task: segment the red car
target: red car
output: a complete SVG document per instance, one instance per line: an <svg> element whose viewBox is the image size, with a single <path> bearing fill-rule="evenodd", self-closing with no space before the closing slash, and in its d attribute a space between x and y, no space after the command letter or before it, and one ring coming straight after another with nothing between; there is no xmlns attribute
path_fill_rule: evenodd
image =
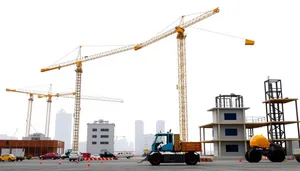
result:
<svg viewBox="0 0 300 171"><path fill-rule="evenodd" d="M91 153L82 153L84 159L85 158L90 158L91 157Z"/></svg>
<svg viewBox="0 0 300 171"><path fill-rule="evenodd" d="M39 156L39 159L43 160L46 159L52 159L53 160L61 158L61 156L59 154L55 153L49 153Z"/></svg>

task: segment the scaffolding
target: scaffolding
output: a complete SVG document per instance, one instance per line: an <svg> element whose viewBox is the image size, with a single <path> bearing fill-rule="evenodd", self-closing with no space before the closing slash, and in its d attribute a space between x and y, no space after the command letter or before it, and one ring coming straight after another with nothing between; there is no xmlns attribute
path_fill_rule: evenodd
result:
<svg viewBox="0 0 300 171"><path fill-rule="evenodd" d="M298 138L300 139L299 121L298 114L297 103L297 99L285 98L283 98L282 87L282 83L280 79L269 79L264 82L265 96L265 101L264 101L266 109L266 118L268 123L267 127L267 131L268 139L269 139L274 143L279 145L284 148L286 148L286 139L287 141L286 135L285 126L287 123L285 122L284 111L284 103L292 102L294 101L295 102L296 114L296 119L298 134ZM300 140L299 142L299 147L300 145Z"/></svg>
<svg viewBox="0 0 300 171"><path fill-rule="evenodd" d="M243 108L243 96L234 94L234 93L229 94L231 95L221 95L221 94L215 98L216 106L218 108Z"/></svg>

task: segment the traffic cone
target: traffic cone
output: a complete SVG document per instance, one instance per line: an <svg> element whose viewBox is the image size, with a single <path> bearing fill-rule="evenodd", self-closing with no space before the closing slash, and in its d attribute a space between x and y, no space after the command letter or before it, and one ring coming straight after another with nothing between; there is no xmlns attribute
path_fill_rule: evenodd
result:
<svg viewBox="0 0 300 171"><path fill-rule="evenodd" d="M76 164L78 164L78 160L76 160Z"/></svg>
<svg viewBox="0 0 300 171"><path fill-rule="evenodd" d="M61 160L59 160L58 165L61 165Z"/></svg>
<svg viewBox="0 0 300 171"><path fill-rule="evenodd" d="M40 164L42 165L42 160L40 160Z"/></svg>
<svg viewBox="0 0 300 171"><path fill-rule="evenodd" d="M90 167L90 161L88 161L88 167Z"/></svg>

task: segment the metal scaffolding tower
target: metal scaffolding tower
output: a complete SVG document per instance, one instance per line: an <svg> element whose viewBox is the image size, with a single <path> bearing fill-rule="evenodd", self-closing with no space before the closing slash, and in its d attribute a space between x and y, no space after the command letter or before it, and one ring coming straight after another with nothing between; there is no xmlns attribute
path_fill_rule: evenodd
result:
<svg viewBox="0 0 300 171"><path fill-rule="evenodd" d="M269 103L265 103L266 109L266 114L267 122L271 122L271 124L267 126L267 129L268 139L272 139L274 143L278 144L283 147L286 147L286 142L285 125L284 120L285 122L284 115L284 111L283 102L281 101L272 101L272 102L269 100L278 99L283 99L282 90L282 85L281 80L277 79L269 79L264 82L265 96L265 100L270 102Z"/></svg>

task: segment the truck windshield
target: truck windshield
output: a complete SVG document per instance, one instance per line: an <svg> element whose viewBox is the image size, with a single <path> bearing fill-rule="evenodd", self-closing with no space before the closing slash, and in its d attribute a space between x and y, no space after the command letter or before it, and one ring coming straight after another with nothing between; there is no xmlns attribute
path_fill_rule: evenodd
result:
<svg viewBox="0 0 300 171"><path fill-rule="evenodd" d="M156 140L156 143L158 143L162 141L165 145L166 142L166 137L168 136L164 135L159 135Z"/></svg>

